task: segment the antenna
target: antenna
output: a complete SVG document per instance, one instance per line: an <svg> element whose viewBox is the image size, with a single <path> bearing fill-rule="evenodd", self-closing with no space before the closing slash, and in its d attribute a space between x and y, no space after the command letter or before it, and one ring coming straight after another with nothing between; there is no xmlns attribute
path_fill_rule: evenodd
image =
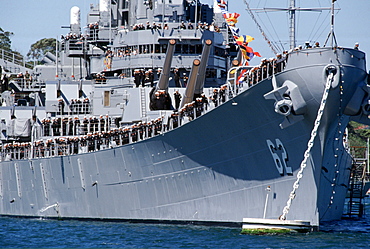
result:
<svg viewBox="0 0 370 249"><path fill-rule="evenodd" d="M56 48L55 46L56 52L56 66L55 77L57 80L59 75L58 70L58 63L59 57L58 59L59 55L58 57L59 53L58 39L58 35L56 38L56 46L55 44Z"/></svg>
<svg viewBox="0 0 370 249"><path fill-rule="evenodd" d="M249 7L248 6L249 11L254 10L254 11L265 12L285 11L289 13L289 30L290 36L289 34L290 40L290 49L294 49L296 46L296 22L295 15L296 11L316 11L320 12L323 10L330 10L332 11L332 15L334 15L334 2L337 0L331 0L333 1L332 6L331 8L325 7L327 8L304 8L296 7L296 1L294 0L290 0L290 6L287 8L271 8L253 9L249 9ZM246 0L244 0L244 1L247 5Z"/></svg>
<svg viewBox="0 0 370 249"><path fill-rule="evenodd" d="M295 14L296 9L295 4L295 0L291 0L290 2L290 6L288 12L289 12L290 28L289 26L290 42L290 49L292 49L296 47L296 30L295 25L296 27Z"/></svg>
<svg viewBox="0 0 370 249"><path fill-rule="evenodd" d="M337 45L336 36L335 38L334 29L334 10L335 4L334 4L336 0L332 0L331 11L331 12L330 33L329 33L327 38L324 44L324 48L325 47L329 39L330 37L331 39L331 47L336 47Z"/></svg>
<svg viewBox="0 0 370 249"><path fill-rule="evenodd" d="M276 56L277 52L276 48L267 37L261 26L260 26L253 13L249 6L248 2L245 0L244 1L244 2L247 7L247 9L246 9L257 26L261 33L264 38L273 52Z"/></svg>

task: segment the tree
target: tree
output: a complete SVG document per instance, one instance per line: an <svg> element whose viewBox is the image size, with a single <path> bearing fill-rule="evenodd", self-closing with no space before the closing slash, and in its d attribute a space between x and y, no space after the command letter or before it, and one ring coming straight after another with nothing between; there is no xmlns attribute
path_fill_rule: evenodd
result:
<svg viewBox="0 0 370 249"><path fill-rule="evenodd" d="M1 59L3 59L12 61L15 60L19 62L21 62L23 61L23 57L19 52L11 50L11 41L10 37L15 34L14 33L9 31L4 31L0 26L0 49L2 49L6 51L1 55L4 55L4 58Z"/></svg>
<svg viewBox="0 0 370 249"><path fill-rule="evenodd" d="M44 38L31 45L31 47L27 55L31 60L37 61L41 61L44 56L47 52L49 52L55 55L56 53L56 39L54 38Z"/></svg>
<svg viewBox="0 0 370 249"><path fill-rule="evenodd" d="M12 32L6 31L4 31L0 26L0 49L2 49L6 50L11 51L11 43L10 36L14 35L13 34Z"/></svg>
<svg viewBox="0 0 370 249"><path fill-rule="evenodd" d="M356 122L352 121L351 121L347 127L348 129L350 145L353 146L366 146L367 140L370 136L370 131L369 126L360 124Z"/></svg>

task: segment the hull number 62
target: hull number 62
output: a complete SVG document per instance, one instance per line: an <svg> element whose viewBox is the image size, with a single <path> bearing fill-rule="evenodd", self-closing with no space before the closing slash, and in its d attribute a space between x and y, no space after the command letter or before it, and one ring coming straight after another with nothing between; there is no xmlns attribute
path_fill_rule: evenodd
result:
<svg viewBox="0 0 370 249"><path fill-rule="evenodd" d="M288 157L287 153L283 144L280 140L281 139L275 139L275 145L270 139L266 140L268 147L275 163L277 169L280 175L284 175L284 170L288 176L293 174L292 169L291 167L287 165Z"/></svg>

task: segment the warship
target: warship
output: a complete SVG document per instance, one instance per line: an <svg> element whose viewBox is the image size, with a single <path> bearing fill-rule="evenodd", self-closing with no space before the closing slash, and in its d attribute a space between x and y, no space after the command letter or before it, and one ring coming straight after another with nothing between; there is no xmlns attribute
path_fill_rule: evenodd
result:
<svg viewBox="0 0 370 249"><path fill-rule="evenodd" d="M100 0L99 5L91 7L85 32L81 32L79 7L71 7L70 32L61 38L56 55L46 54L43 65L38 65L30 72L9 82L10 91L2 92L1 121L0 209L1 216L110 220L138 222L178 222L204 224L241 225L243 218L258 218L307 221L313 227L319 227L320 222L341 219L349 181L352 159L347 149L346 126L351 119L368 125L370 87L367 83L365 53L357 49L340 47L336 44L333 27L329 35L331 45L296 48L294 42L291 50L268 60L263 60L259 66L250 66L243 62L239 48L233 44L233 30L225 20L225 1L218 1L213 7L196 1L171 0L157 1Z"/></svg>

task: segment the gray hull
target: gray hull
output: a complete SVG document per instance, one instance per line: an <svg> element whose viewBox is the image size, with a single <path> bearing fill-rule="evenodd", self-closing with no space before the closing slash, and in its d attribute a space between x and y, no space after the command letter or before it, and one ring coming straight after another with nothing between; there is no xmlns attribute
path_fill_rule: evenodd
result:
<svg viewBox="0 0 370 249"><path fill-rule="evenodd" d="M339 65L338 83L333 82L315 142L287 218L310 221L312 225L319 225L320 221L341 218L349 177L350 158L343 146L343 134L349 117L342 113L360 84L365 80L365 60L354 59L350 55L363 56L360 52L349 50L334 52L330 48L292 54L289 58L286 70L276 76L278 87L288 80L297 85L305 104L302 119L283 129L278 126L285 118L274 111L274 101L264 99L264 95L273 90L271 79L267 79L253 86L227 102L204 115L180 127L158 136L132 144L95 152L68 156L1 162L0 175L1 215L136 220L221 222L241 223L243 218L278 218L286 204L306 149L325 85L324 68L329 64ZM274 156L286 161L286 167L279 173ZM267 140L276 145L276 149L270 149ZM291 168L294 174L289 174L287 168ZM278 140L283 145L278 147Z"/></svg>

